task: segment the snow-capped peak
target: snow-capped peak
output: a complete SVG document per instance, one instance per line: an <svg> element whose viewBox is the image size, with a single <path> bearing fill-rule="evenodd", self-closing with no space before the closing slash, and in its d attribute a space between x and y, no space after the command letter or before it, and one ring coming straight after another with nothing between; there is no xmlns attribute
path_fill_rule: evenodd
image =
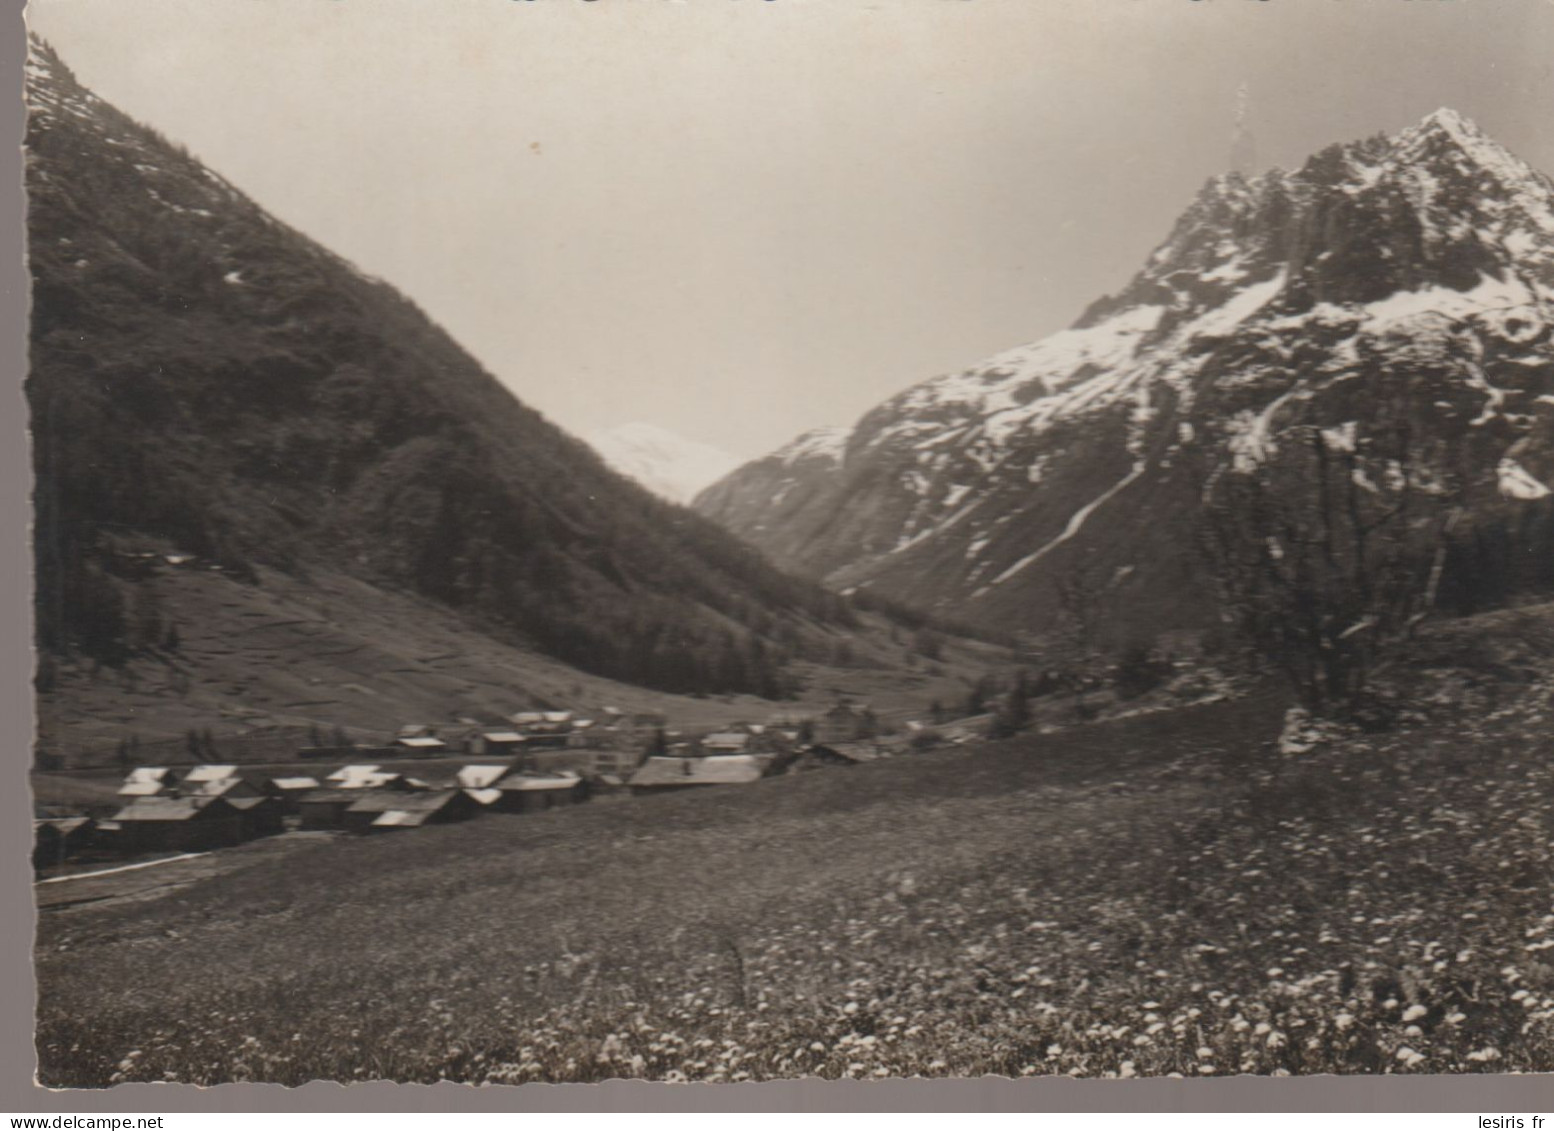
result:
<svg viewBox="0 0 1554 1131"><path fill-rule="evenodd" d="M584 438L609 465L664 498L681 503L689 503L699 491L730 472L739 462L734 456L714 446L687 439L663 427L646 422L633 422L588 434Z"/></svg>
<svg viewBox="0 0 1554 1131"><path fill-rule="evenodd" d="M814 460L828 460L841 463L852 430L846 427L823 426L806 431L775 452L772 458L779 460L787 467L801 461Z"/></svg>

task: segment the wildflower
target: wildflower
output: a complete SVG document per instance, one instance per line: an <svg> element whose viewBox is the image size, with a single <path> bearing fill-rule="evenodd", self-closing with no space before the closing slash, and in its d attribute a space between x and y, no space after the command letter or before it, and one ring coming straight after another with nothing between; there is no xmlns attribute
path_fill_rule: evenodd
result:
<svg viewBox="0 0 1554 1131"><path fill-rule="evenodd" d="M1413 1021L1425 1016L1429 1010L1423 1005L1416 1004L1409 1007L1402 1015L1402 1020L1406 1022Z"/></svg>
<svg viewBox="0 0 1554 1131"><path fill-rule="evenodd" d="M1406 1066L1413 1067L1423 1062L1426 1058L1421 1054L1406 1045L1398 1049L1395 1055L1397 1059L1404 1062Z"/></svg>

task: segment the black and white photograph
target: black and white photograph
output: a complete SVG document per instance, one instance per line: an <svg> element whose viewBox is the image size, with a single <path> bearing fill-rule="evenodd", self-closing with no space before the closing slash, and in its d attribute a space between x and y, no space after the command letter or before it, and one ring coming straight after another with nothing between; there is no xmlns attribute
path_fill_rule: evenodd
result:
<svg viewBox="0 0 1554 1131"><path fill-rule="evenodd" d="M131 1084L711 1084L805 1080L1401 1076L1554 1073L1554 10L1541 0L34 0L26 9L25 163L34 725L30 764L36 1084L65 1091Z"/></svg>

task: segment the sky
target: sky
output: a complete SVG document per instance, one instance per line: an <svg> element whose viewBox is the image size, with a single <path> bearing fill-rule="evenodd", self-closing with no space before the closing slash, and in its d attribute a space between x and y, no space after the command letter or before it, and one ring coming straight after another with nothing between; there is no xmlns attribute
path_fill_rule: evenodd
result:
<svg viewBox="0 0 1554 1131"><path fill-rule="evenodd" d="M1230 168L1237 90L1246 84L1259 164L1292 167L1327 144L1406 127L1442 105L1461 111L1534 166L1554 173L1554 0L33 0L27 18L89 88L183 146L274 214L410 296L524 401L579 435L641 420L751 459L818 425L845 425L900 389L1066 327L1092 300L1125 284L1208 177Z"/></svg>

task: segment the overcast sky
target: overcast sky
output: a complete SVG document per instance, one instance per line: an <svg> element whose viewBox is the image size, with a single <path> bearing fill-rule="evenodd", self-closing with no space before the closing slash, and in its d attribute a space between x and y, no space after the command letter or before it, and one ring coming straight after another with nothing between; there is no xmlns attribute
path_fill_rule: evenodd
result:
<svg viewBox="0 0 1554 1131"><path fill-rule="evenodd" d="M575 433L642 419L750 458L817 424L845 424L902 387L1064 327L1094 298L1125 283L1207 177L1229 166L1236 88L1248 82L1260 163L1290 167L1327 143L1401 129L1443 104L1460 110L1537 167L1554 172L1554 3L1544 0L226 0L33 0L28 18L90 88L189 149L276 215L409 294L523 399Z"/></svg>

